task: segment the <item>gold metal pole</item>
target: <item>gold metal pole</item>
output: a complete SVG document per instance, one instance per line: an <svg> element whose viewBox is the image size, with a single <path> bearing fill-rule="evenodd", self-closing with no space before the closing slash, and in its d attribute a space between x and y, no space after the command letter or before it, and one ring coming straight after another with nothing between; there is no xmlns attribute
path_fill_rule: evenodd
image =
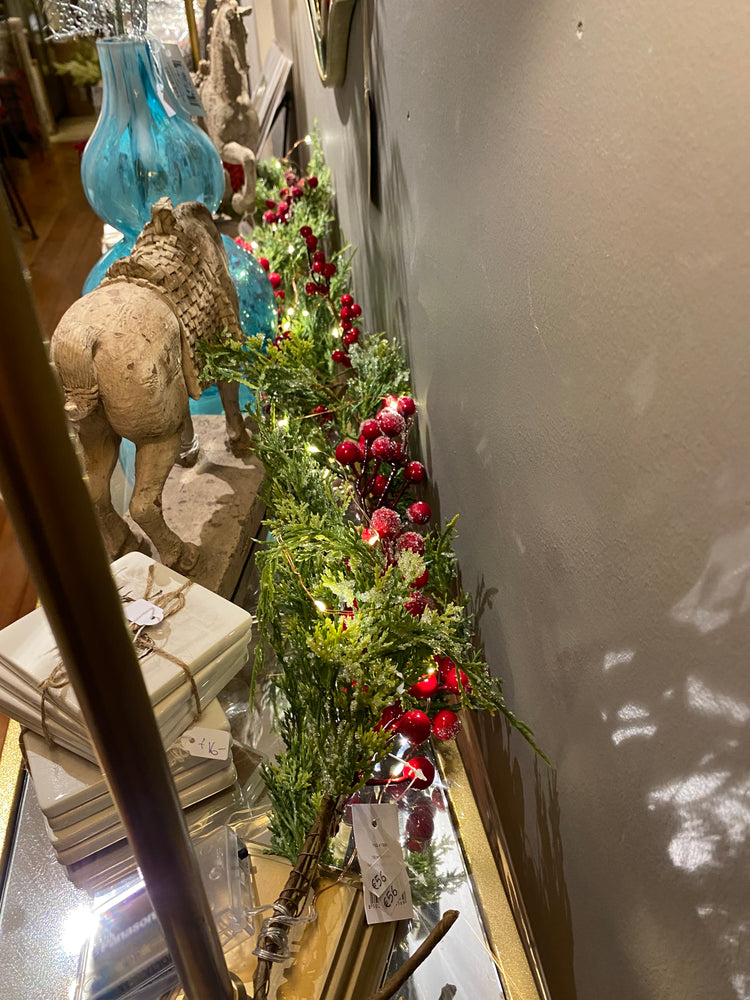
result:
<svg viewBox="0 0 750 1000"><path fill-rule="evenodd" d="M185 10L192 58L194 63L193 68L196 72L200 61L200 51L199 40L193 4L192 0L184 0Z"/></svg>
<svg viewBox="0 0 750 1000"><path fill-rule="evenodd" d="M99 757L187 997L191 1000L237 1000L247 995L241 985L229 975L151 707L124 618L93 509L67 430L60 392L50 368L31 297L15 247L5 200L0 196L0 300L4 305L0 330L0 489L17 533Z"/></svg>

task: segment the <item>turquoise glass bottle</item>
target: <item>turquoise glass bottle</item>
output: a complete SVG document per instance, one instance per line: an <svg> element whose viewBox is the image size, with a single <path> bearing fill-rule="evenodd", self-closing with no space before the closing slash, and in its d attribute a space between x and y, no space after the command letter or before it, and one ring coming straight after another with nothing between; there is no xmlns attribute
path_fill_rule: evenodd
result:
<svg viewBox="0 0 750 1000"><path fill-rule="evenodd" d="M97 45L102 74L103 95L101 111L94 132L85 147L81 164L82 183L87 198L97 216L123 234L123 238L97 262L85 281L84 294L98 286L110 264L129 253L137 236L150 217L152 203L167 195L175 205L185 201L199 200L215 213L224 192L224 172L220 157L209 137L194 122L171 91L159 68L157 44L143 37L123 36L98 40ZM276 304L270 283L254 257L224 235L224 243L240 303L240 321L246 335L271 335L276 325ZM164 86L169 101L159 96Z"/></svg>
<svg viewBox="0 0 750 1000"><path fill-rule="evenodd" d="M95 129L84 150L81 166L82 183L87 199L98 216L126 236L135 237L150 218L151 205L161 197L169 196L174 204L184 201L200 200L213 212L218 206L224 190L224 172L218 153L207 135L197 127L179 105L173 110L160 97L161 78L150 43L146 38L128 36L102 39L97 42L103 85L102 107Z"/></svg>

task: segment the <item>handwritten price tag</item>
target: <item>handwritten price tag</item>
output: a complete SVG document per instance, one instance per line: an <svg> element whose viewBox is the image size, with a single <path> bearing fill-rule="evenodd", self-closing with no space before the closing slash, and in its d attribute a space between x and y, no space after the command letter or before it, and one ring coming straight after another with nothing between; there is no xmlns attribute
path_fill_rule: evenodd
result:
<svg viewBox="0 0 750 1000"><path fill-rule="evenodd" d="M397 807L393 804L371 804L352 805L352 824L363 880L365 916L368 924L406 919L413 917L413 911L409 881L404 863L399 839Z"/></svg>
<svg viewBox="0 0 750 1000"><path fill-rule="evenodd" d="M198 727L194 727L185 731L180 741L182 746L192 756L217 760L224 760L228 758L231 741L231 733Z"/></svg>

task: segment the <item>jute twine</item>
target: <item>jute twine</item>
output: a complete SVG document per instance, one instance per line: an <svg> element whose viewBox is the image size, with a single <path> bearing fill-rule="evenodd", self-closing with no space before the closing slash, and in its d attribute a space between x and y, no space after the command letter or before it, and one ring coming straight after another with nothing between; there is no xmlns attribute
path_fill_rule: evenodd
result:
<svg viewBox="0 0 750 1000"><path fill-rule="evenodd" d="M190 686L191 694L195 704L195 714L190 724L193 725L202 713L202 705L194 676L185 662L165 649L158 646L150 635L145 634L142 626L132 623L128 623L130 630L133 634L135 647L142 657L154 652L181 668ZM193 582L187 579L183 584L174 590L165 593L161 591L155 592L154 575L155 564L152 563L149 567L143 598L161 609L164 614L163 621L184 609L186 602L185 594ZM63 663L59 661L48 677L38 683L42 695L41 708L41 721L42 733L48 742L53 742L50 736L47 721L47 701L50 691L61 690L70 683Z"/></svg>

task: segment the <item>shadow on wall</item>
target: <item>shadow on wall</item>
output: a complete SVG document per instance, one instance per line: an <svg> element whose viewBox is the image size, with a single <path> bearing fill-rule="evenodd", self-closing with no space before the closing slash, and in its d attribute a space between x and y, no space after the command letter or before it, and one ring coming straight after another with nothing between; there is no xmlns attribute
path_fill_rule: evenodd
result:
<svg viewBox="0 0 750 1000"><path fill-rule="evenodd" d="M539 760L534 761L533 791L536 814L527 825L524 786L518 761L512 750L512 743L519 738L504 718L483 713L472 716L460 741L461 750L485 824L495 834L489 838L494 850L498 839L504 845L517 880L516 889L522 893L522 904L533 930L533 942L547 982L554 987L553 995L568 1000L577 1000L574 970L574 947L570 908L563 870L563 857L556 773ZM533 830L537 839L537 845L527 844L527 830ZM498 813L502 803L502 824Z"/></svg>

